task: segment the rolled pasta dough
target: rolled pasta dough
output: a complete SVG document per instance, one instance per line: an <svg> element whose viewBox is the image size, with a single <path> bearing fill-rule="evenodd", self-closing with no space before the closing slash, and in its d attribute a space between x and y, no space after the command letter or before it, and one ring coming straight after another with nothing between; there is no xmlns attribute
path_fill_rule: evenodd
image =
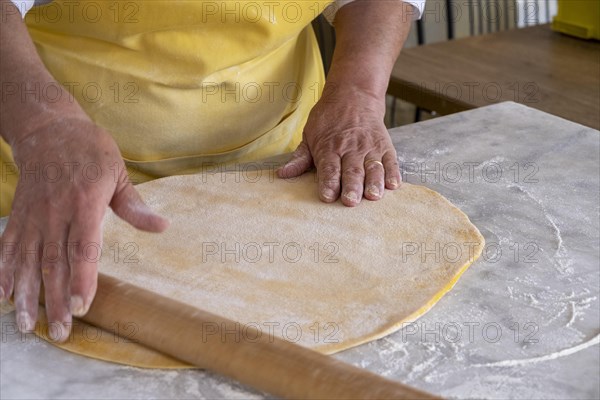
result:
<svg viewBox="0 0 600 400"><path fill-rule="evenodd" d="M239 322L242 329L246 326L257 328L264 334L272 334L324 353L332 353L383 337L401 328L403 323L413 321L430 309L456 282L460 276L482 251L484 239L466 215L439 194L424 187L404 183L399 190L386 192L382 200L375 202L364 201L356 208L319 202L315 174L307 174L290 182L275 178L271 170L168 177L137 186L146 202L155 210L171 220L171 227L163 235L137 231L110 212L105 219L103 249L98 269L103 273ZM77 321L70 340L60 347L95 358L141 367L162 368L186 368L185 364L135 343L135 327L118 327L121 332L108 332ZM117 333L130 339L116 338Z"/></svg>

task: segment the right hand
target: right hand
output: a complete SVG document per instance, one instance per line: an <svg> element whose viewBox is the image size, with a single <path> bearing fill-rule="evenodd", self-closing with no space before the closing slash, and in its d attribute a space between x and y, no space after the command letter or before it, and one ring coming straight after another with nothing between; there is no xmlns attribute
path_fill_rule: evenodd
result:
<svg viewBox="0 0 600 400"><path fill-rule="evenodd" d="M102 220L109 205L117 215L138 229L153 232L163 232L168 226L168 221L154 213L147 207L128 179L125 166L116 143L106 131L96 125L85 115L72 117L55 118L10 144L20 175L8 224L0 240L0 301L9 299L13 291L19 329L26 332L34 329L37 318L40 283L44 283L46 311L50 325L49 333L52 340L63 341L68 338L72 316L81 316L86 313L95 295L97 284L97 250L102 246Z"/></svg>

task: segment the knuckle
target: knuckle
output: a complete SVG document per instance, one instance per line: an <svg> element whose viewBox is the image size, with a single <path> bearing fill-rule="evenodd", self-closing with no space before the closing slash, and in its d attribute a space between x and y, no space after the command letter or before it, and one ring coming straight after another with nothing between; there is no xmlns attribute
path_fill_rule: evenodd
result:
<svg viewBox="0 0 600 400"><path fill-rule="evenodd" d="M386 168L385 175L385 176L395 178L399 178L401 175L400 170L401 169L393 167L395 168Z"/></svg>
<svg viewBox="0 0 600 400"><path fill-rule="evenodd" d="M300 144L294 152L292 156L292 160L295 160L302 159L308 156L309 153L310 155L308 148L304 145Z"/></svg>
<svg viewBox="0 0 600 400"><path fill-rule="evenodd" d="M397 157L398 156L391 155L387 155L389 156L384 157L384 164L389 165L395 166L399 166L399 161Z"/></svg>
<svg viewBox="0 0 600 400"><path fill-rule="evenodd" d="M340 174L340 167L337 163L331 162L324 162L320 164L320 168L319 169L321 176L325 178L337 176Z"/></svg>
<svg viewBox="0 0 600 400"><path fill-rule="evenodd" d="M347 198L347 199L355 201L359 199L357 198L350 198L346 196L347 194L354 193L358 195L358 196L362 196L363 191L363 187L359 185L355 185L349 184L351 185L345 185L343 188L343 197Z"/></svg>
<svg viewBox="0 0 600 400"><path fill-rule="evenodd" d="M387 178L398 178L402 175L401 174L399 169L391 168L386 168L384 176Z"/></svg>
<svg viewBox="0 0 600 400"><path fill-rule="evenodd" d="M388 172L392 172L399 171L400 169L400 165L396 157L387 157L387 159L384 159L384 165L387 173Z"/></svg>
<svg viewBox="0 0 600 400"><path fill-rule="evenodd" d="M381 171L381 165L377 163L373 162L369 162L369 163L365 165L365 171L370 173L379 172Z"/></svg>
<svg viewBox="0 0 600 400"><path fill-rule="evenodd" d="M363 177L364 175L364 171L363 167L355 166L351 166L344 169L343 173L344 177L351 178L356 178Z"/></svg>
<svg viewBox="0 0 600 400"><path fill-rule="evenodd" d="M385 184L385 180L383 175L375 175L377 176L372 176L367 179L366 178L365 185L364 185L366 189L377 187L377 188L381 188L386 185Z"/></svg>
<svg viewBox="0 0 600 400"><path fill-rule="evenodd" d="M335 191L338 189L339 185L339 180L330 179L328 180L323 180L320 185L320 191L322 192L327 189L330 190Z"/></svg>
<svg viewBox="0 0 600 400"><path fill-rule="evenodd" d="M396 176L400 175L400 168L397 166L386 166L385 171L386 175L391 175Z"/></svg>
<svg viewBox="0 0 600 400"><path fill-rule="evenodd" d="M387 164L386 165L386 171L389 173L394 173L399 172L400 167L398 163L399 162L391 162Z"/></svg>

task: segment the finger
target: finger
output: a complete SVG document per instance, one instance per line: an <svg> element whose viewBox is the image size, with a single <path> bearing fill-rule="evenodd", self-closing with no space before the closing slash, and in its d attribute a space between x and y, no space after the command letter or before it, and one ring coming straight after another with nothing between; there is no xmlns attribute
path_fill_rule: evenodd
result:
<svg viewBox="0 0 600 400"><path fill-rule="evenodd" d="M398 188L401 184L402 180L396 153L395 150L386 152L383 156L382 161L384 165L385 173L385 184L387 189L394 190Z"/></svg>
<svg viewBox="0 0 600 400"><path fill-rule="evenodd" d="M332 153L327 156L318 162L317 167L317 172L319 184L319 196L322 201L328 203L336 202L340 194L341 170L341 161L338 155Z"/></svg>
<svg viewBox="0 0 600 400"><path fill-rule="evenodd" d="M110 205L113 210L118 216L138 229L151 232L163 232L169 225L169 221L155 213L145 204L139 194L129 182L122 183L122 188L115 193L111 201Z"/></svg>
<svg viewBox="0 0 600 400"><path fill-rule="evenodd" d="M344 205L351 207L358 205L362 198L365 179L364 162L364 157L353 155L347 155L342 158L342 193L341 198Z"/></svg>
<svg viewBox="0 0 600 400"><path fill-rule="evenodd" d="M15 302L17 325L22 332L29 332L35 330L35 323L37 319L39 295L41 282L40 269L42 235L37 230L31 229L27 229L22 235L20 243L19 254L16 261L15 270L14 302Z"/></svg>
<svg viewBox="0 0 600 400"><path fill-rule="evenodd" d="M8 223L0 239L0 302L8 301L11 297L14 285L14 277L15 269L19 260L20 244L18 229L15 224L9 219Z"/></svg>
<svg viewBox="0 0 600 400"><path fill-rule="evenodd" d="M101 255L102 239L102 230L101 225L103 215L94 215L90 213L78 216L72 223L70 228L67 246L69 253L68 259L70 270L70 310L73 315L79 317L86 314L96 293L97 285L97 263Z"/></svg>
<svg viewBox="0 0 600 400"><path fill-rule="evenodd" d="M71 324L70 299L70 271L68 263L68 251L66 243L68 238L67 227L64 223L54 225L50 223L49 230L44 236L44 244L41 262L42 279L44 284L45 306L49 324L48 333L50 338L58 342L64 342L68 337Z"/></svg>
<svg viewBox="0 0 600 400"><path fill-rule="evenodd" d="M375 201L381 199L384 193L385 183L385 172L383 164L381 162L381 155L374 153L369 153L365 158L364 164L365 174L365 185L364 196L369 200Z"/></svg>
<svg viewBox="0 0 600 400"><path fill-rule="evenodd" d="M290 161L287 162L284 166L277 170L277 174L279 178L286 179L298 177L312 167L313 163L313 159L307 144L303 141L294 152Z"/></svg>

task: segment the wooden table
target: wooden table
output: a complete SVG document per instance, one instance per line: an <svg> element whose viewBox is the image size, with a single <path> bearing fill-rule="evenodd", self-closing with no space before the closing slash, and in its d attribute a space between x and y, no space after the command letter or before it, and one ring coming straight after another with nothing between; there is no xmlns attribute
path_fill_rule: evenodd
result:
<svg viewBox="0 0 600 400"><path fill-rule="evenodd" d="M512 30L480 36L476 36L403 50L393 70L388 93L421 107L444 115L505 101L514 101L596 129L600 129L600 42L583 40L553 32L547 24Z"/></svg>

